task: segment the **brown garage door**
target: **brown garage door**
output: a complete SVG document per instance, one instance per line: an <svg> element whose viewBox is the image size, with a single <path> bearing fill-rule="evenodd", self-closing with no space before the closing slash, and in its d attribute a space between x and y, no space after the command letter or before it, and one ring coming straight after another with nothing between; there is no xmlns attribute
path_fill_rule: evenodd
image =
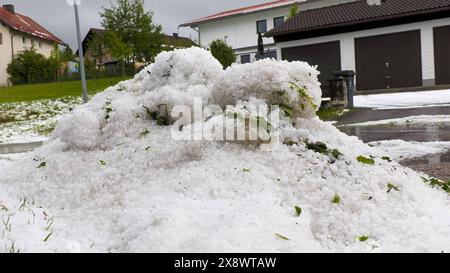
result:
<svg viewBox="0 0 450 273"><path fill-rule="evenodd" d="M450 26L443 27L439 27L434 29L434 40L435 60L436 84L450 84Z"/></svg>
<svg viewBox="0 0 450 273"><path fill-rule="evenodd" d="M322 84L323 89L325 97L327 94L328 80L334 78L333 71L337 71L341 70L340 42L336 41L337 42L332 42L287 48L282 48L282 59L290 61L303 61L307 62L311 65L317 65L318 69L321 73L319 76L319 80Z"/></svg>
<svg viewBox="0 0 450 273"><path fill-rule="evenodd" d="M420 31L411 31L409 32L403 32L355 39L356 68L357 76L357 90L368 90L419 86L422 86L422 69L421 54Z"/></svg>

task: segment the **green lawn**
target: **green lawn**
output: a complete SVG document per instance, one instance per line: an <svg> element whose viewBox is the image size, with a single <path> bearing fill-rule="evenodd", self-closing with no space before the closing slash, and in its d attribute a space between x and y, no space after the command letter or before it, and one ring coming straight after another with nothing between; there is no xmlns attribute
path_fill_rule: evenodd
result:
<svg viewBox="0 0 450 273"><path fill-rule="evenodd" d="M317 114L319 118L325 121L333 120L338 117L344 115L351 113L358 110L358 109L345 110L339 109L322 109L318 111Z"/></svg>
<svg viewBox="0 0 450 273"><path fill-rule="evenodd" d="M59 98L69 96L82 96L81 81L69 81L59 83L61 84L53 83L21 85L5 88L0 88L0 103L17 102ZM129 78L115 77L113 78L108 78L93 80L88 80L88 86L89 94L93 95L109 87Z"/></svg>

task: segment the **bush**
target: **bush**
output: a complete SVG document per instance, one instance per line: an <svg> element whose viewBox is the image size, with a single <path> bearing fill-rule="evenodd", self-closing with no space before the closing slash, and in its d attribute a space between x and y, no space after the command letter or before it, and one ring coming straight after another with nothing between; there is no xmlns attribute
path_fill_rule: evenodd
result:
<svg viewBox="0 0 450 273"><path fill-rule="evenodd" d="M57 66L52 60L46 59L43 55L38 53L33 49L28 49L15 56L13 60L8 66L7 71L10 76L9 79L14 84L25 84L30 83L45 82L54 79Z"/></svg>
<svg viewBox="0 0 450 273"><path fill-rule="evenodd" d="M224 40L218 39L217 39L210 44L210 50L212 55L222 64L224 68L226 68L230 66L236 61L236 57L234 53L234 51Z"/></svg>

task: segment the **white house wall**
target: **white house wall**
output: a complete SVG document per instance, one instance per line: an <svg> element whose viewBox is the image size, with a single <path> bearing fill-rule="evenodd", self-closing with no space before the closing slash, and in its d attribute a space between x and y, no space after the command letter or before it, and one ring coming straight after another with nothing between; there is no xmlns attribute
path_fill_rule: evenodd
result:
<svg viewBox="0 0 450 273"><path fill-rule="evenodd" d="M286 6L277 8L225 18L221 20L199 24L200 40L202 47L207 47L213 41L217 39L223 39L227 41L227 43L235 49L236 56L238 63L240 60L240 56L249 54L251 57L251 61L256 61L257 40L258 38L256 26L256 22L262 20L267 20L267 30L270 30L274 28L274 18L284 16L286 19L292 6ZM320 8L325 6L329 6L356 1L357 0L315 0L317 1L299 2L300 10L304 10ZM274 39L270 38L262 38L266 49L275 49Z"/></svg>
<svg viewBox="0 0 450 273"><path fill-rule="evenodd" d="M217 39L225 39L229 45L236 49L244 49L257 46L257 39L258 39L256 22L262 20L267 20L267 30L274 28L274 18L283 16L286 18L289 12L290 6L281 8L249 14L241 16L231 17L223 20L202 24L199 26L201 45L206 48L211 42ZM264 44L268 45L270 44L274 44L274 40L271 38L264 38Z"/></svg>
<svg viewBox="0 0 450 273"><path fill-rule="evenodd" d="M351 70L356 71L355 48L355 39L359 38L406 31L420 30L421 34L422 75L424 86L434 85L435 81L434 47L433 32L433 28L436 27L450 25L450 18L443 18L445 19L440 19L414 23L367 30L339 34L314 38L313 38L277 43L277 55L280 61L282 57L281 52L282 48L287 48L291 47L315 44L336 41L340 41L341 45L341 70Z"/></svg>
<svg viewBox="0 0 450 273"><path fill-rule="evenodd" d="M2 39L3 41L1 45L0 43L0 87L3 86L7 85L7 82L8 76L6 72L7 66L10 60L11 52L10 40L9 31L7 28L0 23L0 33L2 33Z"/></svg>
<svg viewBox="0 0 450 273"><path fill-rule="evenodd" d="M35 37L24 33L15 32L11 33L10 29L1 24L0 25L0 31L3 35L3 42L0 46L0 87L8 85L8 81L7 66L12 60L11 56L12 52L11 47L11 34L14 34L13 39L12 37L14 48L14 56L26 49L29 49L33 47L32 41L35 41L34 47L37 53L41 54L48 58L50 56L53 49L54 43L44 40ZM23 37L26 37L25 43L23 43ZM39 41L41 41L41 48L39 45Z"/></svg>

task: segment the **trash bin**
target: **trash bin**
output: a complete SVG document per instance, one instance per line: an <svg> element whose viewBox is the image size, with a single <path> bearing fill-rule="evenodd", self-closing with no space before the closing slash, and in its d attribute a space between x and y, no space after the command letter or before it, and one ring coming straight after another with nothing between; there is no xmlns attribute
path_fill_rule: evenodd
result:
<svg viewBox="0 0 450 273"><path fill-rule="evenodd" d="M333 72L334 76L338 79L338 78L342 78L345 79L347 88L347 92L348 108L350 109L354 107L354 95L356 91L355 80L356 73L354 71L350 70L345 70L343 71L337 71Z"/></svg>

